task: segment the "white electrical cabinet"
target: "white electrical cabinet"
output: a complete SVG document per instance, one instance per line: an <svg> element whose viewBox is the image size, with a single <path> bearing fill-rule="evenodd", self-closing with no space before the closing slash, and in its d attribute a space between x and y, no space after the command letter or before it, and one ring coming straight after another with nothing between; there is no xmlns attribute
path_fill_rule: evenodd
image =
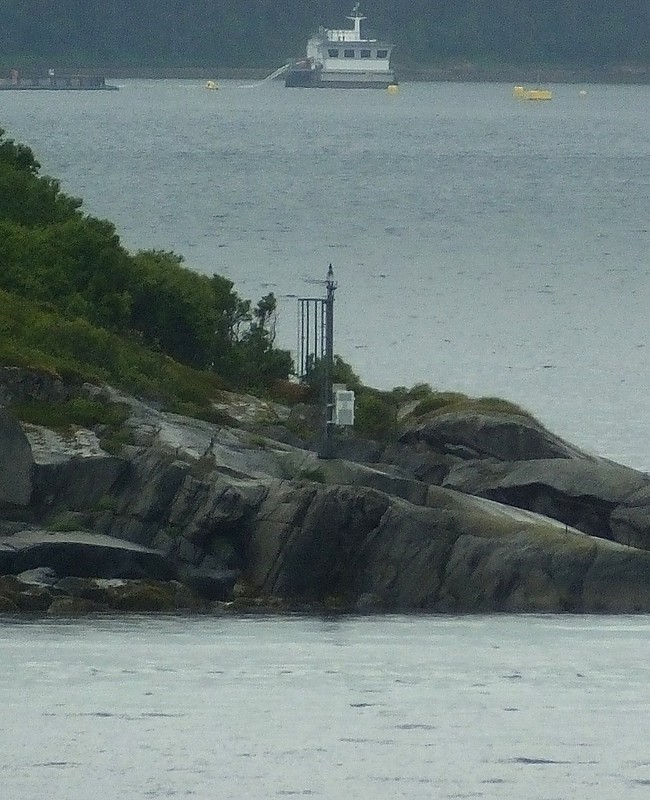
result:
<svg viewBox="0 0 650 800"><path fill-rule="evenodd" d="M354 425L354 408L355 396L353 391L337 389L334 393L335 402L334 405L334 424L344 426L350 426Z"/></svg>

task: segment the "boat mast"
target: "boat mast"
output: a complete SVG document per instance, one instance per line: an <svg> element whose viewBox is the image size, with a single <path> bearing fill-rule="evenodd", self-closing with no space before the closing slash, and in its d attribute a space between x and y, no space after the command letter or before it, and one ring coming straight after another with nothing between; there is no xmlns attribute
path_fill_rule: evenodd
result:
<svg viewBox="0 0 650 800"><path fill-rule="evenodd" d="M361 41L361 29L360 24L362 20L366 19L366 17L362 15L359 10L360 3L358 1L353 8L350 16L348 16L345 18L352 20L354 24L354 35L356 41Z"/></svg>

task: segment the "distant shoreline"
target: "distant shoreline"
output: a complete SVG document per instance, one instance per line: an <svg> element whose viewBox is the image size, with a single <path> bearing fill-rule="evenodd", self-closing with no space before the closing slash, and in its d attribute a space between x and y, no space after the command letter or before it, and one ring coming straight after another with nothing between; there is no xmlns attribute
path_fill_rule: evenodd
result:
<svg viewBox="0 0 650 800"><path fill-rule="evenodd" d="M469 64L455 66L435 67L416 67L396 66L396 73L400 82L498 82L521 83L591 83L624 85L629 84L650 84L650 65L624 65L599 69L590 68L530 67L505 66L499 67L481 67ZM81 74L100 74L113 79L132 79L261 80L271 74L274 69L209 67L113 67L77 70Z"/></svg>
<svg viewBox="0 0 650 800"><path fill-rule="evenodd" d="M556 83L575 84L580 83L626 85L650 85L650 65L640 64L626 64L599 68L581 67L525 66L509 65L485 67L466 62L454 65L416 67L395 65L396 76L400 82L495 82L521 84ZM261 80L267 77L277 68L236 68L209 66L182 67L120 66L113 65L93 67L55 64L56 72L63 75L88 76L100 76L110 79L244 80ZM0 76L9 75L12 67L0 64ZM20 71L28 74L34 70L19 67Z"/></svg>

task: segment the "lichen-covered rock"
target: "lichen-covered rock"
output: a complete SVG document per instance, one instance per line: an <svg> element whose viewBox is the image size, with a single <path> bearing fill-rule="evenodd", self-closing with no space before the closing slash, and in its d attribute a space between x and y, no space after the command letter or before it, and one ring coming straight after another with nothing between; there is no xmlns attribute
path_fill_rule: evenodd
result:
<svg viewBox="0 0 650 800"><path fill-rule="evenodd" d="M240 572L236 570L211 570L200 568L185 567L181 571L182 583L197 596L208 602L232 600L233 596L233 589Z"/></svg>
<svg viewBox="0 0 650 800"><path fill-rule="evenodd" d="M592 535L650 549L650 476L615 463L598 459L560 459L556 458L513 462L495 462L476 460L457 465L450 472L444 482L444 486L542 514Z"/></svg>
<svg viewBox="0 0 650 800"><path fill-rule="evenodd" d="M55 597L47 609L47 615L64 617L73 616L81 616L91 613L95 613L107 610L105 606L96 603L90 600L79 597L63 596L63 597Z"/></svg>
<svg viewBox="0 0 650 800"><path fill-rule="evenodd" d="M65 434L34 425L23 424L34 461L32 480L33 484L32 506L45 508L56 506L74 510L86 510L97 505L99 501L111 491L128 467L127 461L104 452L95 433L83 428L72 429Z"/></svg>
<svg viewBox="0 0 650 800"><path fill-rule="evenodd" d="M0 592L0 614L15 614L20 612L19 606L16 602L15 598L6 596Z"/></svg>
<svg viewBox="0 0 650 800"><path fill-rule="evenodd" d="M0 577L0 595L11 599L15 601L20 592L24 591L25 587L14 575L4 575Z"/></svg>
<svg viewBox="0 0 650 800"><path fill-rule="evenodd" d="M31 500L32 490L32 476L34 461L29 441L17 420L3 408L0 407L0 505L6 505L27 506Z"/></svg>
<svg viewBox="0 0 650 800"><path fill-rule="evenodd" d="M47 610L52 602L53 598L52 592L44 587L36 586L23 589L17 596L15 601L22 612L43 612Z"/></svg>
<svg viewBox="0 0 650 800"><path fill-rule="evenodd" d="M375 529L390 503L388 497L372 490L337 486L329 487L282 484L271 492L260 508L249 547L249 568L247 576L263 593L289 597L322 598L327 595L348 594L355 591L362 549L366 537Z"/></svg>
<svg viewBox="0 0 650 800"><path fill-rule="evenodd" d="M143 612L187 609L339 609L466 611L650 611L649 572L650 544L650 478L580 452L523 414L461 412L434 414L411 422L400 441L384 448L357 442L346 451L354 460L319 460L313 452L265 437L277 422L264 415L264 427L255 432L171 415L106 388L101 395L127 403L134 442L116 460L104 454L93 431L76 430L68 437L31 425L26 440L8 415L0 426L0 574L39 569L39 580L0 579L0 595L7 608L52 609L51 613L84 613L87 609ZM45 567L61 578L51 584L42 578ZM41 527L51 521L58 534ZM71 524L94 530L69 530Z"/></svg>
<svg viewBox="0 0 650 800"><path fill-rule="evenodd" d="M279 596L285 599L324 602L330 597L344 598L354 608L361 597L372 597L373 608L387 610L476 611L594 611L597 596L615 609L650 610L650 554L590 536L539 515L433 486L424 508L368 490L321 486L300 487L283 486L269 496L262 507L250 545L249 567L244 576L261 596Z"/></svg>
<svg viewBox="0 0 650 800"><path fill-rule="evenodd" d="M421 442L437 452L465 459L490 458L507 461L558 458L588 458L584 452L553 434L534 419L525 415L503 413L449 412L433 414L415 421L408 426L401 439L405 443Z"/></svg>
<svg viewBox="0 0 650 800"><path fill-rule="evenodd" d="M30 401L53 402L60 402L71 396L71 392L59 375L50 372L30 370L13 366L1 366L0 371L0 406L22 403Z"/></svg>
<svg viewBox="0 0 650 800"><path fill-rule="evenodd" d="M38 567L33 569L27 570L16 575L17 580L23 585L49 587L53 586L58 580L57 573L50 567Z"/></svg>
<svg viewBox="0 0 650 800"><path fill-rule="evenodd" d="M175 585L144 581L129 581L115 587L108 587L106 594L107 605L114 610L124 612L171 612L177 609L176 599L177 593Z"/></svg>
<svg viewBox="0 0 650 800"><path fill-rule="evenodd" d="M621 542L631 546L650 550L650 485L647 485L626 497L611 513L609 522L612 533L612 537ZM645 477L650 481L650 476Z"/></svg>
<svg viewBox="0 0 650 800"><path fill-rule="evenodd" d="M0 537L0 575L13 574L15 561L15 549L6 545Z"/></svg>
<svg viewBox="0 0 650 800"><path fill-rule="evenodd" d="M14 571L21 572L40 567L49 567L59 575L64 576L118 578L151 578L157 580L170 580L176 576L176 569L160 552L131 543L84 531L72 531L56 533L38 529L29 529L5 538L5 544L14 549Z"/></svg>
<svg viewBox="0 0 650 800"><path fill-rule="evenodd" d="M584 580L582 610L587 612L608 613L634 613L650 611L650 552L640 551L633 548L622 547L611 550L602 548L598 550Z"/></svg>
<svg viewBox="0 0 650 800"><path fill-rule="evenodd" d="M107 593L108 589L107 585L115 582L110 580L91 578L85 578L74 576L66 576L55 583L52 590L59 595L87 601L100 606L107 604ZM123 579L116 579L120 584Z"/></svg>

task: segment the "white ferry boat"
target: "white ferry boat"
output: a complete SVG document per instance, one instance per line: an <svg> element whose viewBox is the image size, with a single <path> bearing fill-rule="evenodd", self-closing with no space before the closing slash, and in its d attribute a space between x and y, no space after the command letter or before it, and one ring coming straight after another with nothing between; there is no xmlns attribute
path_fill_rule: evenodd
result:
<svg viewBox="0 0 650 800"><path fill-rule="evenodd" d="M343 29L326 29L321 26L318 32L308 40L305 58L291 64L285 79L285 87L332 88L386 88L397 83L390 63L391 53L394 45L375 39L362 38L361 23L366 17L360 14L358 2L347 19L352 21L354 27Z"/></svg>

